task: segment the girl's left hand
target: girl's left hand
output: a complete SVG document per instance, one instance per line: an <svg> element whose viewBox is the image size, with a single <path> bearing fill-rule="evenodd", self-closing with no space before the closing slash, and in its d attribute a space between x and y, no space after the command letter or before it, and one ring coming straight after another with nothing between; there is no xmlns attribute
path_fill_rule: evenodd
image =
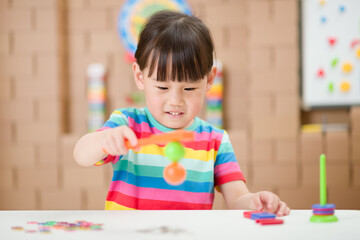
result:
<svg viewBox="0 0 360 240"><path fill-rule="evenodd" d="M267 191L259 191L261 192L254 193L252 197L252 204L256 210L260 211L264 211L274 213L278 216L285 216L290 214L290 209L285 202L281 201L279 197L275 194L271 192Z"/></svg>

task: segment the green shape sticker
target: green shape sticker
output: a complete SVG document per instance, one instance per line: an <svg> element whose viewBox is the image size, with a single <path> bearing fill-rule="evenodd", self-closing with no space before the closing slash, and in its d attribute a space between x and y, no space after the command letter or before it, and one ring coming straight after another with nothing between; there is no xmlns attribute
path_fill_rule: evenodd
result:
<svg viewBox="0 0 360 240"><path fill-rule="evenodd" d="M333 92L334 90L334 83L331 81L328 86L328 88L329 92Z"/></svg>
<svg viewBox="0 0 360 240"><path fill-rule="evenodd" d="M339 61L339 59L337 58L335 58L331 60L331 67L334 68L336 67Z"/></svg>

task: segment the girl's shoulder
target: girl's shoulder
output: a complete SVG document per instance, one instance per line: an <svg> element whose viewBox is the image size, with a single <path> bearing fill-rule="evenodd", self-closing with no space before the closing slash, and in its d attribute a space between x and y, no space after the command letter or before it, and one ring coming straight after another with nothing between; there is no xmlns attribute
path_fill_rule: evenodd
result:
<svg viewBox="0 0 360 240"><path fill-rule="evenodd" d="M206 121L199 118L199 123L195 130L198 134L201 134L209 136L211 138L213 137L221 139L223 135L227 135L227 132L223 129L221 129L213 125Z"/></svg>
<svg viewBox="0 0 360 240"><path fill-rule="evenodd" d="M145 113L145 109L143 108L127 107L129 108L119 108L115 110L110 114L113 115L124 115L128 117L142 115L146 115Z"/></svg>

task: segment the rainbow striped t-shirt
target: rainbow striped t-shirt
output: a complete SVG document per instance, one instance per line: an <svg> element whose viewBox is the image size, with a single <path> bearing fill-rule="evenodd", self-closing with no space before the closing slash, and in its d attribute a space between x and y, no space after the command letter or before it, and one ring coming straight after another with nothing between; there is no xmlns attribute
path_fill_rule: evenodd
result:
<svg viewBox="0 0 360 240"><path fill-rule="evenodd" d="M129 150L126 155L118 156L112 156L108 155L106 159L100 161L95 165L101 165L105 162L111 162L113 169L113 176L106 199L105 210L112 210L136 209L141 210L208 210L212 208L214 197L214 187L229 182L239 180L245 180L234 154L233 149L226 131L215 128L208 123L196 117L193 124L185 130L195 131L195 142L184 142L185 156L178 162L186 169L187 173L184 183L176 186L170 185L163 179L163 171L166 166L171 163L164 155L164 145L148 145L137 151ZM168 132L173 130L162 125L156 121L147 108L126 108L115 110L100 130L125 125L131 128L138 138L144 138L154 134Z"/></svg>

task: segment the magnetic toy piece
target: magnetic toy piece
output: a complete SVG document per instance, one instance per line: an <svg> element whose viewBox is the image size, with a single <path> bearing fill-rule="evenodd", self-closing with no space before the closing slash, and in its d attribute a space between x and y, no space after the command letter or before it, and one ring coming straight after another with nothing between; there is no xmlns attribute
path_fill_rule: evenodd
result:
<svg viewBox="0 0 360 240"><path fill-rule="evenodd" d="M170 143L166 145L165 150L165 156L171 160L171 161L176 162L184 157L185 153L185 152L184 148L182 144L176 141L172 142L170 142Z"/></svg>
<svg viewBox="0 0 360 240"><path fill-rule="evenodd" d="M328 204L327 201L327 194L326 173L326 158L325 154L321 154L320 157L319 165L320 165L319 169L320 169L319 175L320 183L320 204L315 204L312 206L313 210L313 214L310 219L310 222L317 223L321 223L334 222L338 221L338 218L334 215L334 211L324 211L324 209L335 209L335 205L333 204Z"/></svg>
<svg viewBox="0 0 360 240"><path fill-rule="evenodd" d="M266 219L270 218L274 218L277 216L274 214L266 212L261 212L263 213L255 213L251 214L251 219L262 219L266 218Z"/></svg>
<svg viewBox="0 0 360 240"><path fill-rule="evenodd" d="M165 167L163 174L165 180L168 184L176 186L181 184L185 181L186 177L186 171L184 167L178 163L176 162L174 162Z"/></svg>
<svg viewBox="0 0 360 240"><path fill-rule="evenodd" d="M245 211L243 214L244 217L247 218L251 219L251 215L255 213L262 213L262 211Z"/></svg>
<svg viewBox="0 0 360 240"><path fill-rule="evenodd" d="M138 144L135 146L131 146L130 142L128 141L125 142L126 147L131 148L138 148L146 145L153 144L166 144L173 141L179 141L183 142L188 141L194 141L195 137L195 136L194 132L183 130L176 130L168 133L154 134L147 138L138 139Z"/></svg>
<svg viewBox="0 0 360 240"><path fill-rule="evenodd" d="M282 224L285 222L281 219L256 219L256 223L258 223L262 225L269 225Z"/></svg>
<svg viewBox="0 0 360 240"><path fill-rule="evenodd" d="M313 214L316 215L333 215L334 213L334 211L317 211L313 210Z"/></svg>
<svg viewBox="0 0 360 240"><path fill-rule="evenodd" d="M330 204L329 203L325 204L321 205L323 204L313 204L312 207L314 209L333 209L335 208L335 204Z"/></svg>

